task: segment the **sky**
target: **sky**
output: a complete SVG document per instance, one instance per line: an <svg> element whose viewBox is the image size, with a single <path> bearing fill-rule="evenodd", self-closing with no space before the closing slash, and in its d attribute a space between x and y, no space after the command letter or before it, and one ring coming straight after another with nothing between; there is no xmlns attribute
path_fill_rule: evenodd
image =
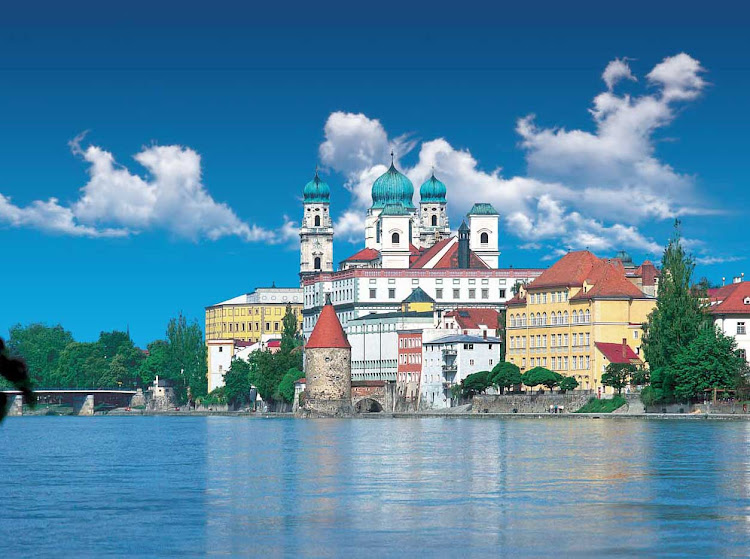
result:
<svg viewBox="0 0 750 559"><path fill-rule="evenodd" d="M227 2L165 4L134 0L125 7L91 2L6 7L0 25L0 241L7 265L0 279L0 337L17 323L63 324L79 341L95 340L101 330L127 329L140 346L163 336L169 319L181 312L203 324L204 307L265 285L298 285L298 235L302 189L317 167L331 187L331 211L335 221L334 261L338 262L363 246L363 218L373 180L386 169L393 149L398 167L419 187L432 171L447 185L449 214L454 229L473 202L491 202L501 215L500 267L547 267L568 250L588 248L603 257L625 249L637 260L658 260L678 218L686 244L697 260L696 274L719 283L743 272L748 264L745 240L750 72L746 7L720 1L709 4L634 2L621 4L536 2L529 5L456 2L358 4L350 2L234 6Z"/></svg>

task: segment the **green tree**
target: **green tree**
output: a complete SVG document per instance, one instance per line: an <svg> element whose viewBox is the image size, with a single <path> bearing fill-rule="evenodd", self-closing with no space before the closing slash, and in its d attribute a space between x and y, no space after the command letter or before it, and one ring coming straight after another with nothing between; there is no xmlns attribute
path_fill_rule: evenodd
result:
<svg viewBox="0 0 750 559"><path fill-rule="evenodd" d="M224 387L224 395L228 403L232 406L237 407L250 404L250 392L252 385L250 378L250 372L251 368L249 363L243 360L234 358L231 363L230 368L224 375L225 386Z"/></svg>
<svg viewBox="0 0 750 559"><path fill-rule="evenodd" d="M674 361L671 373L674 380L674 394L679 399L687 399L706 396L707 392L715 388L722 389L735 389L738 374L745 370L746 364L743 358L738 355L734 338L725 336L712 327L702 329L699 335L686 347L679 352Z"/></svg>
<svg viewBox="0 0 750 559"><path fill-rule="evenodd" d="M96 342L72 342L64 349L59 358L56 370L53 376L53 381L56 386L67 388L105 388L102 382L107 380L107 375L109 367L102 346Z"/></svg>
<svg viewBox="0 0 750 559"><path fill-rule="evenodd" d="M179 400L183 401L196 398L207 394L207 375L206 348L202 331L197 321L188 324L187 319L180 313L178 317L171 319L167 327L166 335L169 346L169 355L174 364L173 375L179 370L179 378L171 378L176 382L175 391Z"/></svg>
<svg viewBox="0 0 750 559"><path fill-rule="evenodd" d="M643 366L638 366L635 371L631 374L630 379L631 385L636 386L644 386L650 383L650 373L648 369Z"/></svg>
<svg viewBox="0 0 750 559"><path fill-rule="evenodd" d="M565 392L575 390L579 385L578 381L573 377L564 376L560 382L559 385L561 392Z"/></svg>
<svg viewBox="0 0 750 559"><path fill-rule="evenodd" d="M483 393L485 391L492 385L492 373L489 371L480 371L475 373L470 374L465 377L461 383L461 392L464 397L469 398L477 394Z"/></svg>
<svg viewBox="0 0 750 559"><path fill-rule="evenodd" d="M522 381L519 367L510 362L500 362L492 369L491 376L491 382L500 389L502 394L506 388L507 389L520 384Z"/></svg>
<svg viewBox="0 0 750 559"><path fill-rule="evenodd" d="M101 331L98 342L101 344L105 356L109 359L114 357L119 352L121 348L132 348L134 345L128 333L120 331L115 331L107 332Z"/></svg>
<svg viewBox="0 0 750 559"><path fill-rule="evenodd" d="M68 345L74 341L72 334L59 325L51 327L38 323L23 326L18 324L10 328L10 336L8 340L8 353L10 358L16 358L24 361L34 386L49 388L54 387L53 379L61 353Z"/></svg>
<svg viewBox="0 0 750 559"><path fill-rule="evenodd" d="M631 375L638 369L635 365L628 363L609 363L601 377L601 383L605 386L610 386L617 390L618 395L620 395L623 388L629 384Z"/></svg>
<svg viewBox="0 0 750 559"><path fill-rule="evenodd" d="M497 330L498 336L500 340L500 359L503 363L506 357L506 342L507 344L506 325L507 309L501 309L498 314L498 319Z"/></svg>
<svg viewBox="0 0 750 559"><path fill-rule="evenodd" d="M169 344L166 340L157 340L147 345L148 354L145 359L141 364L138 371L138 375L143 386L148 386L154 381L156 376L158 375L166 379L177 379L179 375L179 371L171 360Z"/></svg>
<svg viewBox="0 0 750 559"><path fill-rule="evenodd" d="M278 393L281 399L286 402L289 403L293 402L294 396L294 385L296 381L304 377L304 373L295 368L287 370L287 373L283 376L278 388Z"/></svg>
<svg viewBox="0 0 750 559"><path fill-rule="evenodd" d="M296 316L293 312L291 305L287 304L286 311L282 323L283 328L281 342L281 352L288 354L296 347L300 345L298 330L298 321Z"/></svg>
<svg viewBox="0 0 750 559"><path fill-rule="evenodd" d="M699 298L691 292L691 280L695 265L693 258L686 253L682 245L678 221L676 221L674 233L663 253L661 275L656 306L643 326L644 333L642 343L645 358L653 372L652 377L659 371L662 376L659 380L664 386L658 389L659 397L668 399L672 396L669 387L673 384L673 380L667 377L672 374L671 365L680 349L686 347L698 336L701 326L706 321Z"/></svg>
<svg viewBox="0 0 750 559"><path fill-rule="evenodd" d="M542 385L551 390L561 382L563 377L560 374L540 366L538 366L529 370L522 375L522 383L527 386L533 389L534 386Z"/></svg>

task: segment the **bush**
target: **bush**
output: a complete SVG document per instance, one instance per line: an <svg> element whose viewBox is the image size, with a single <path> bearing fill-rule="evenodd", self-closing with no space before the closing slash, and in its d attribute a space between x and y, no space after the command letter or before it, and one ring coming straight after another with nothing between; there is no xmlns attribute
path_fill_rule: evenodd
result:
<svg viewBox="0 0 750 559"><path fill-rule="evenodd" d="M619 395L615 395L612 399L598 399L594 397L590 398L588 402L574 413L611 413L627 403L625 399Z"/></svg>

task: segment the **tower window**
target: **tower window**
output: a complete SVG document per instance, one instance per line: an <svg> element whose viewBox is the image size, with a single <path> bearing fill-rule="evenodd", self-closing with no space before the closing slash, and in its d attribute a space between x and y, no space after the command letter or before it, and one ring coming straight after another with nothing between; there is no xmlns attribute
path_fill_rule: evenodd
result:
<svg viewBox="0 0 750 559"><path fill-rule="evenodd" d="M321 224L321 219L319 215L316 215L314 219L314 225L315 227L319 227Z"/></svg>
<svg viewBox="0 0 750 559"><path fill-rule="evenodd" d="M399 234L396 232L395 231L392 235L392 244L397 245L399 244L400 238Z"/></svg>
<svg viewBox="0 0 750 559"><path fill-rule="evenodd" d="M432 227L437 226L437 217L436 215L432 215L431 220L431 225L434 226Z"/></svg>
<svg viewBox="0 0 750 559"><path fill-rule="evenodd" d="M480 243L483 244L488 244L489 240L489 238L488 233L484 232L482 232L480 236Z"/></svg>
<svg viewBox="0 0 750 559"><path fill-rule="evenodd" d="M315 257L314 262L314 269L316 270L320 270L321 268L321 258L319 257Z"/></svg>

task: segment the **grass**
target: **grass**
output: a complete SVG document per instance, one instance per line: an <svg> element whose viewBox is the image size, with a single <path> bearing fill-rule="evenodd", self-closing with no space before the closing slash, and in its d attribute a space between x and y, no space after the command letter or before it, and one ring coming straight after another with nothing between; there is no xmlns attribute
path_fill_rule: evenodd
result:
<svg viewBox="0 0 750 559"><path fill-rule="evenodd" d="M622 397L616 394L612 399L598 399L593 397L583 406L574 413L611 413L615 410L626 404L626 400Z"/></svg>

